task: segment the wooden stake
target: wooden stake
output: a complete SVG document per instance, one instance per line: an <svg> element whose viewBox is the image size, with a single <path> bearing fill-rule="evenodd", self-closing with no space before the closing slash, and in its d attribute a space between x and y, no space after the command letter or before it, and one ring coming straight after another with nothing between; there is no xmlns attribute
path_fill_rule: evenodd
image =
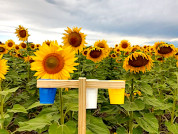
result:
<svg viewBox="0 0 178 134"><path fill-rule="evenodd" d="M78 118L78 134L86 134L86 78L84 78L80 77L79 80L79 92L78 90L79 94L79 100L78 98L79 102L78 100L79 105Z"/></svg>

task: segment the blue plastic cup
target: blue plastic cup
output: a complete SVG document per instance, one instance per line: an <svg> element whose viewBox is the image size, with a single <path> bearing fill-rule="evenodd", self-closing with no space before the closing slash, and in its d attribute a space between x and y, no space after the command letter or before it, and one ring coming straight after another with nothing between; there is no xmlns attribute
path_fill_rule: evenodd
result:
<svg viewBox="0 0 178 134"><path fill-rule="evenodd" d="M54 104L55 97L57 88L39 88L40 102L42 104ZM50 80L48 79L40 79L43 80Z"/></svg>
<svg viewBox="0 0 178 134"><path fill-rule="evenodd" d="M53 104L55 99L56 92L56 88L39 88L40 99L40 103L43 104Z"/></svg>

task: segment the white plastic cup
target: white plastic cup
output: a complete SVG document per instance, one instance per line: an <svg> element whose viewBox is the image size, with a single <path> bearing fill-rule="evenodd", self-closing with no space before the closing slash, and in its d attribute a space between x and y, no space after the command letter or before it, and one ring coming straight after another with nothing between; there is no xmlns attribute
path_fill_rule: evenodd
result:
<svg viewBox="0 0 178 134"><path fill-rule="evenodd" d="M98 92L98 88L86 88L86 109L97 109L97 100ZM96 79L90 79L88 80L86 81L94 80L98 80Z"/></svg>

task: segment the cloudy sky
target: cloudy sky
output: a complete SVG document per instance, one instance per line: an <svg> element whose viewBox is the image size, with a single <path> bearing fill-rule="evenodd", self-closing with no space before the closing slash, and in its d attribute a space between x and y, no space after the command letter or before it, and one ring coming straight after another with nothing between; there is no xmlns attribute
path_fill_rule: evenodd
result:
<svg viewBox="0 0 178 134"><path fill-rule="evenodd" d="M72 26L82 27L81 32L87 34L86 40L89 45L93 45L95 41L104 39L107 40L109 45L113 46L121 41L121 40L126 39L130 41L132 45L138 44L141 45L153 45L157 41L164 41L168 43L172 43L178 47L178 0L0 0L1 9L0 14L0 41L4 42L9 39L13 39L16 43L20 43L19 42L15 34L15 28L21 25L28 29L30 36L28 41L36 43L41 43L46 40L57 40L61 44L64 31L67 27L74 27Z"/></svg>

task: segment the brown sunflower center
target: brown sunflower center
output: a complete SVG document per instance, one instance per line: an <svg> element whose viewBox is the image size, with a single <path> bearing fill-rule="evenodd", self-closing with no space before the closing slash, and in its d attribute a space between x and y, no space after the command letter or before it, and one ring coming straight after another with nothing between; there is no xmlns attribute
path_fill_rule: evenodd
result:
<svg viewBox="0 0 178 134"><path fill-rule="evenodd" d="M177 53L174 55L178 55L178 51Z"/></svg>
<svg viewBox="0 0 178 134"><path fill-rule="evenodd" d="M136 59L133 57L132 56L132 61L130 58L129 61L129 65L135 67L140 67L144 66L148 64L149 60L148 60L145 58L139 55Z"/></svg>
<svg viewBox="0 0 178 134"><path fill-rule="evenodd" d="M103 43L99 43L98 46L98 47L102 48L106 48L105 47Z"/></svg>
<svg viewBox="0 0 178 134"><path fill-rule="evenodd" d="M5 52L5 48L4 47L0 47L0 52Z"/></svg>
<svg viewBox="0 0 178 134"><path fill-rule="evenodd" d="M12 47L13 45L13 43L9 42L8 45L8 47Z"/></svg>
<svg viewBox="0 0 178 134"><path fill-rule="evenodd" d="M22 43L21 46L22 48L26 48L26 44L24 43Z"/></svg>
<svg viewBox="0 0 178 134"><path fill-rule="evenodd" d="M84 55L87 55L87 51L84 51Z"/></svg>
<svg viewBox="0 0 178 134"><path fill-rule="evenodd" d="M21 38L25 38L26 36L26 30L21 30L20 29L19 34Z"/></svg>
<svg viewBox="0 0 178 134"><path fill-rule="evenodd" d="M124 42L123 44L122 42L122 48L127 48L128 47L128 43Z"/></svg>
<svg viewBox="0 0 178 134"><path fill-rule="evenodd" d="M115 58L117 56L114 54L112 54L112 57Z"/></svg>
<svg viewBox="0 0 178 134"><path fill-rule="evenodd" d="M81 35L80 34L76 32L73 32L69 34L69 36L68 40L70 45L74 47L77 47L81 45L82 39Z"/></svg>
<svg viewBox="0 0 178 134"><path fill-rule="evenodd" d="M120 52L120 49L116 49L117 52Z"/></svg>
<svg viewBox="0 0 178 134"><path fill-rule="evenodd" d="M160 50L159 48L158 53L163 54L167 54L172 52L173 50L169 45L168 47L162 46L164 47L160 47Z"/></svg>
<svg viewBox="0 0 178 134"><path fill-rule="evenodd" d="M18 50L19 48L19 46L16 46L15 49Z"/></svg>
<svg viewBox="0 0 178 134"><path fill-rule="evenodd" d="M54 53L50 53L52 54L49 54L44 58L43 62L43 66L45 71L50 74L55 74L59 72L63 69L64 65L64 60L62 56L58 54Z"/></svg>
<svg viewBox="0 0 178 134"><path fill-rule="evenodd" d="M100 50L93 50L90 52L90 56L93 58L97 58L101 56L100 55L102 54L102 51Z"/></svg>
<svg viewBox="0 0 178 134"><path fill-rule="evenodd" d="M32 43L31 48L35 48L34 43L33 45Z"/></svg>

